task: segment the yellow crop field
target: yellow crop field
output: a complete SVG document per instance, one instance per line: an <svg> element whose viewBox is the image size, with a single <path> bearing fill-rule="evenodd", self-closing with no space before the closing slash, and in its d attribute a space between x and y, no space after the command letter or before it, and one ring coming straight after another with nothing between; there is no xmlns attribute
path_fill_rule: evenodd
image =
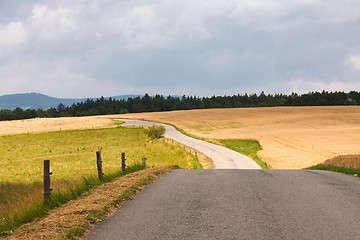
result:
<svg viewBox="0 0 360 240"><path fill-rule="evenodd" d="M360 154L360 106L340 106L338 107L283 107L261 108L217 109L180 111L153 113L128 114L118 115L71 118L39 119L0 122L0 135L7 135L31 132L29 133L75 129L91 129L111 125L114 118L144 119L172 124L196 136L214 139L255 139L259 141L263 149L259 153L260 157L274 169L298 169L321 163L328 159L341 155Z"/></svg>
<svg viewBox="0 0 360 240"><path fill-rule="evenodd" d="M201 137L213 139L255 139L259 141L263 149L258 155L274 169L299 169L324 162L326 160L339 155L360 154L360 107L354 106L340 106L338 107L282 107L260 108L218 109L180 111L153 113L129 114L120 115L116 117L123 118L144 119L172 124L191 134Z"/></svg>
<svg viewBox="0 0 360 240"><path fill-rule="evenodd" d="M0 135L8 135L30 133L34 133L55 131L70 130L90 129L108 126L114 126L112 119L96 116L89 117L81 117L47 118L39 118L23 120L5 121L0 121Z"/></svg>

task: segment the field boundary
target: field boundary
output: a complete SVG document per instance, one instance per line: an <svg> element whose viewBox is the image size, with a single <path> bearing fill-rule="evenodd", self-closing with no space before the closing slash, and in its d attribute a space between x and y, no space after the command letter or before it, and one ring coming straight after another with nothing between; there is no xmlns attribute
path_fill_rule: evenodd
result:
<svg viewBox="0 0 360 240"><path fill-rule="evenodd" d="M41 218L55 208L63 205L70 201L75 200L87 193L90 189L107 183L112 181L117 178L122 177L135 172L145 169L145 166L139 164L135 164L128 167L123 171L119 171L114 173L109 174L101 180L94 176L89 177L82 179L84 180L71 188L63 191L58 191L50 195L50 188L48 195L43 203L40 202L36 203L31 207L22 211L12 218L10 218L5 222L0 225L0 236L6 236L14 230L20 227L25 224L33 221L33 220Z"/></svg>
<svg viewBox="0 0 360 240"><path fill-rule="evenodd" d="M164 167L162 168L149 168L120 177L111 182L95 187L78 199L67 203L62 206L52 210L47 216L20 227L13 232L6 240L24 239L76 239L82 236L86 233L97 223L106 219L127 200L131 199L138 192L165 173L173 170L176 167Z"/></svg>
<svg viewBox="0 0 360 240"><path fill-rule="evenodd" d="M352 175L356 177L360 177L360 169L344 167L331 165L322 164L318 164L318 165L313 166L306 169L315 170L325 170L334 172L343 173L348 175Z"/></svg>

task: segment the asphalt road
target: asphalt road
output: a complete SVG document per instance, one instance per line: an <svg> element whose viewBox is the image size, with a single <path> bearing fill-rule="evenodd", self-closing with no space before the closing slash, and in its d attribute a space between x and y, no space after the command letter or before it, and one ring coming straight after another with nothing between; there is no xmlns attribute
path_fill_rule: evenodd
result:
<svg viewBox="0 0 360 240"><path fill-rule="evenodd" d="M165 124L149 122L145 121L120 119L125 122L122 126L150 126L154 124L164 126L166 130L165 133L165 137L176 141L198 150L213 160L215 170L216 169L261 169L259 165L255 163L252 159L239 153L224 147L214 144L192 138L185 135L179 132L172 126Z"/></svg>
<svg viewBox="0 0 360 240"><path fill-rule="evenodd" d="M279 239L314 239L318 240L329 239L340 240L347 239L351 240L360 239L360 178L324 171L234 170L178 170L165 175L136 196L134 200L126 202L124 206L111 218L98 226L85 238L86 240L105 239L109 240L116 239L205 239L256 239L260 240Z"/></svg>

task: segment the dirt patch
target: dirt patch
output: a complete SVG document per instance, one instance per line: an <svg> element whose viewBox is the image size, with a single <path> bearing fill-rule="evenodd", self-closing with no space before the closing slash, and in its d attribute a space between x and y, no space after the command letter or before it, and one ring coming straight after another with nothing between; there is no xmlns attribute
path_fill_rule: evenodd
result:
<svg viewBox="0 0 360 240"><path fill-rule="evenodd" d="M360 169L360 154L356 155L348 155L338 156L334 158L327 160L322 164L326 165L331 165L336 166L349 168L353 168Z"/></svg>
<svg viewBox="0 0 360 240"><path fill-rule="evenodd" d="M193 135L210 139L255 139L259 141L263 149L258 155L274 169L301 169L321 163L330 158L340 155L359 154L360 150L359 144L360 140L360 106L340 106L338 107L282 107L260 108L216 109L166 112L117 115L116 118L142 119L167 123L178 127Z"/></svg>
<svg viewBox="0 0 360 240"><path fill-rule="evenodd" d="M70 202L60 207L53 210L45 217L28 224L22 226L13 232L11 236L5 239L11 240L22 240L57 239L64 236L69 230L77 226L83 225L89 215L97 211L101 211L106 208L110 208L106 215L110 215L115 209L114 202L123 194L132 187L149 177L156 178L161 174L173 170L170 168L149 168L144 170L130 174L90 190L87 194L76 200Z"/></svg>

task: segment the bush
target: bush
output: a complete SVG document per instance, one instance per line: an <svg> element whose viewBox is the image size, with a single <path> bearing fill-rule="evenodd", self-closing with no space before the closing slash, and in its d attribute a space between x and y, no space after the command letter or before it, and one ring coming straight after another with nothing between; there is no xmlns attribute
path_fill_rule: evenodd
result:
<svg viewBox="0 0 360 240"><path fill-rule="evenodd" d="M163 137L163 136L165 132L165 127L163 126L158 126L152 125L154 126L149 127L148 132L149 137L154 138L152 139L159 138Z"/></svg>

